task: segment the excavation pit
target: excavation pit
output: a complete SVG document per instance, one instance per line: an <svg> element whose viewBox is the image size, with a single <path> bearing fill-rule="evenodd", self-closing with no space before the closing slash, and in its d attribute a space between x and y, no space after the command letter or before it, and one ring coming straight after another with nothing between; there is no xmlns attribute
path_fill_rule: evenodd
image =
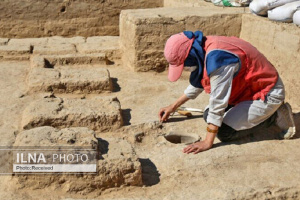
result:
<svg viewBox="0 0 300 200"><path fill-rule="evenodd" d="M164 136L167 141L174 144L190 144L196 142L200 140L200 137L199 136L195 134L191 134L187 135L176 133L171 133L169 134L165 136Z"/></svg>
<svg viewBox="0 0 300 200"><path fill-rule="evenodd" d="M164 125L152 120L157 120L157 109L164 104L170 103L184 90L188 83L188 74L184 75L177 83L166 82L166 73L135 73L129 70L145 72L153 70L159 72L167 69L167 64L163 52L166 41L171 35L187 30L193 31L200 30L204 31L204 35L218 35L239 37L249 42L259 49L276 67L286 87L286 99L293 107L295 117L299 116L300 105L298 92L299 84L297 62L300 55L300 29L291 24L272 22L267 19L245 13L248 9L216 7L211 3L197 0L165 0L164 4L178 8L164 8L140 10L124 10L121 19L121 36L118 37L118 15L113 14L113 2L124 9L123 5L136 2L110 0L112 1L54 1L46 6L41 0L33 1L13 1L3 0L7 7L14 7L15 12L11 12L11 16L3 12L2 33L0 40L0 62L2 70L0 100L2 105L0 123L0 130L3 146L45 146L50 144L57 145L76 146L81 143L98 144L100 153L97 163L99 175L48 175L3 177L0 194L8 199L58 199L62 197L67 199L94 198L108 199L121 197L125 198L182 199L242 199L278 199L298 198L300 192L299 151L292 151L299 146L299 140L282 141L261 139L257 137L226 144L216 140L212 149L195 155L186 154L181 151L186 145L197 141L205 136L206 123L198 116L188 119L178 116ZM189 103L189 107L205 108L210 96L202 94L201 98ZM98 102L96 98L105 98L111 92L121 100L123 109L116 101L104 99ZM40 18L32 16L31 12L38 16L41 5L43 14ZM184 5L195 6L199 4L200 8L183 7ZM111 81L115 88L106 87ZM55 96L62 97L62 100L53 100ZM157 1L140 1L151 4ZM122 127L123 121L124 114L126 126ZM54 95L43 93L54 91ZM274 130L268 129L268 136ZM23 38L25 37L45 37L43 38ZM105 9L104 5L108 5L110 9ZM143 188L135 187L144 184ZM108 34L114 36L99 36ZM176 89L170 89L174 85Z"/></svg>

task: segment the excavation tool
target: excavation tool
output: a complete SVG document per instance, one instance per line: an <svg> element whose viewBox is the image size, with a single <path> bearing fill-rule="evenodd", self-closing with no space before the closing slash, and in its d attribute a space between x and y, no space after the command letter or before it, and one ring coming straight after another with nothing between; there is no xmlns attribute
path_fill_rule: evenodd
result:
<svg viewBox="0 0 300 200"><path fill-rule="evenodd" d="M183 115L188 117L192 117L192 112L196 112L203 113L203 110L202 109L190 108L184 107L180 107L178 108L177 108L175 112L180 113L178 114Z"/></svg>

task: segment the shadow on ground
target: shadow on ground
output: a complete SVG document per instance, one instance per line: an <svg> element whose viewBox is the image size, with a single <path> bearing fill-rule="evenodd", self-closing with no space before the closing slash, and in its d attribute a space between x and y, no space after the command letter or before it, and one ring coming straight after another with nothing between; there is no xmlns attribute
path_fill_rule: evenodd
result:
<svg viewBox="0 0 300 200"><path fill-rule="evenodd" d="M121 88L119 84L118 83L118 78L111 78L111 82L113 87L112 92L117 92L121 91Z"/></svg>
<svg viewBox="0 0 300 200"><path fill-rule="evenodd" d="M98 148L100 155L99 153L99 158L100 160L105 159L101 156L107 154L109 150L109 142L100 138L97 138L98 142Z"/></svg>
<svg viewBox="0 0 300 200"><path fill-rule="evenodd" d="M229 142L223 142L215 144L214 144L213 148L216 148L221 146L234 144L239 145L247 143L263 141L270 140L278 140L280 139L279 136L280 129L279 128L275 126L270 126L272 127L265 128L256 133L254 133L246 137L235 141ZM296 133L293 137L292 139L296 139L300 138L300 112L298 113L293 113L296 129Z"/></svg>
<svg viewBox="0 0 300 200"><path fill-rule="evenodd" d="M130 121L131 119L131 111L133 110L129 109L122 109L123 124L125 126L131 125Z"/></svg>
<svg viewBox="0 0 300 200"><path fill-rule="evenodd" d="M199 118L201 118L204 116L202 115L194 115L190 117L183 116L177 115L175 116L171 116L166 123L171 123L183 121L188 120Z"/></svg>
<svg viewBox="0 0 300 200"><path fill-rule="evenodd" d="M158 184L160 181L160 174L157 169L157 168L153 162L149 159L148 158L146 159L140 158L139 160L141 164L142 168L142 180L144 185L146 186L150 186Z"/></svg>
<svg viewBox="0 0 300 200"><path fill-rule="evenodd" d="M300 112L296 113L293 114L296 127L296 133L293 138L294 139L300 138Z"/></svg>

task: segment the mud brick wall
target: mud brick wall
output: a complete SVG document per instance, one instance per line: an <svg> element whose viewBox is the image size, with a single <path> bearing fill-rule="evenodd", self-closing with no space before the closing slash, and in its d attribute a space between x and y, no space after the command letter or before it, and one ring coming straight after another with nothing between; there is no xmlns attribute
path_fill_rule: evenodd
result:
<svg viewBox="0 0 300 200"><path fill-rule="evenodd" d="M44 126L20 132L14 143L15 147L31 147L35 146L50 149L48 148L54 145L59 144L67 148L78 149L78 147L82 147L86 149L95 149L97 146L101 149L109 148L109 151L100 151L102 159L96 161L97 163L97 173L85 174L78 175L66 174L50 173L46 176L35 176L31 174L27 175L16 175L11 178L15 181L13 186L20 190L24 190L49 189L50 187L61 188L65 194L70 193L82 194L82 198L95 191L102 191L109 188L129 186L142 186L142 168L135 151L131 145L124 140L113 139L113 138L103 140L98 137L96 139L96 133L88 128L82 127L58 129L48 126ZM97 197L100 195L97 192ZM63 151L67 153L69 151Z"/></svg>
<svg viewBox="0 0 300 200"><path fill-rule="evenodd" d="M237 9L224 9L217 7L210 9L193 7L195 8L163 8L149 9L127 10L121 12L120 19L120 46L122 53L122 60L124 65L135 71L143 72L152 70L157 71L165 71L167 64L163 52L166 41L171 35L187 30L195 31L198 30L202 30L205 35L214 35L239 36L241 28L241 14L245 11Z"/></svg>
<svg viewBox="0 0 300 200"><path fill-rule="evenodd" d="M25 37L41 37L57 35L70 37L73 36L83 36L118 35L119 33L119 17L120 11L126 9L149 8L159 7L163 6L163 0L80 0L0 0L0 37L20 38Z"/></svg>

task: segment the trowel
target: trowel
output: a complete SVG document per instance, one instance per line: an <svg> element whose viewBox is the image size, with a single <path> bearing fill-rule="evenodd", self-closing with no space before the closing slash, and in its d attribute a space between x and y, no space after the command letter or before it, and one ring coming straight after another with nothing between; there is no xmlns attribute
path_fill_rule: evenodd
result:
<svg viewBox="0 0 300 200"><path fill-rule="evenodd" d="M184 107L180 107L176 109L176 112L180 114L181 115L187 116L188 117L192 117L192 112L196 112L203 113L202 109L190 108Z"/></svg>

